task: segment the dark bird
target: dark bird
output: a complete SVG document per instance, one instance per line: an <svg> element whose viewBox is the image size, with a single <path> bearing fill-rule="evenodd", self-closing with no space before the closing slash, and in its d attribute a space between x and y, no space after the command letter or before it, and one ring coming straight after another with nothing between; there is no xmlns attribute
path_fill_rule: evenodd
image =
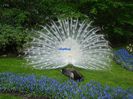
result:
<svg viewBox="0 0 133 99"><path fill-rule="evenodd" d="M61 72L65 75L72 79L77 81L78 79L79 81L83 80L83 76L76 70L68 69L62 69Z"/></svg>

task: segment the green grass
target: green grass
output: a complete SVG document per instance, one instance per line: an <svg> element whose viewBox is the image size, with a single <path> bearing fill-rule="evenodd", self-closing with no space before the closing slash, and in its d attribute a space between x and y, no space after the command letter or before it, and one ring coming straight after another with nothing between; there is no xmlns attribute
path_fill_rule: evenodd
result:
<svg viewBox="0 0 133 99"><path fill-rule="evenodd" d="M80 83L83 84L84 84L90 81L90 80L94 80L100 82L102 84L106 84L112 86L119 86L123 88L133 87L133 72L127 70L122 68L121 66L116 64L113 61L112 64L111 70L105 71L95 71L82 69L76 68L78 70L82 73L84 77L84 81ZM24 59L20 58L12 58L14 57L2 58L1 56L0 61L0 72L9 72L22 73L29 74L42 75L50 77L58 80L62 82L62 81L66 81L68 78L65 76L61 74L60 69L48 70L39 70L35 69L30 66L26 65L26 61Z"/></svg>
<svg viewBox="0 0 133 99"><path fill-rule="evenodd" d="M11 94L0 94L0 99L22 99L22 97L10 95Z"/></svg>

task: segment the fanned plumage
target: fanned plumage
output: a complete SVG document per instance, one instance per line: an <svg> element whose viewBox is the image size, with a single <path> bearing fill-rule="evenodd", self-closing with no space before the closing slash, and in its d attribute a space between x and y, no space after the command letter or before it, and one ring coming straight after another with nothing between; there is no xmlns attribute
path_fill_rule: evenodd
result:
<svg viewBox="0 0 133 99"><path fill-rule="evenodd" d="M92 22L88 23L86 21L80 22L77 18L77 20L72 19L60 20L60 19L57 21L52 21L50 25L48 23L46 26L42 26L43 28L42 30L38 31L36 31L37 36L33 36L33 40L31 43L31 48L30 48L25 52L29 55L26 56L27 61L28 59L33 66L34 67L40 69L51 69L63 67L67 65L68 64L72 64L77 67L88 69L100 70L109 68L110 66L110 64L112 52L107 40L106 41L103 34L96 33L100 30L100 29L91 25Z"/></svg>

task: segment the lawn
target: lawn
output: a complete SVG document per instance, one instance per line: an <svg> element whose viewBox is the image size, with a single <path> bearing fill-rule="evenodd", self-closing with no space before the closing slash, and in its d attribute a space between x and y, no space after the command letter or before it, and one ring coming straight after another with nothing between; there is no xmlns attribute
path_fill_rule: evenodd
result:
<svg viewBox="0 0 133 99"><path fill-rule="evenodd" d="M83 84L84 84L90 81L91 80L97 81L101 83L102 84L106 84L112 86L119 86L123 88L126 88L133 87L133 72L127 70L122 68L120 65L115 64L115 62L112 62L112 65L111 70L105 71L96 71L81 69L77 68L77 70L79 70L84 77L84 81L80 83ZM30 74L34 74L38 76L43 75L43 76L47 76L58 80L62 82L67 80L69 79L65 76L61 74L60 69L48 70L39 70L35 69L30 66L28 66L26 62L23 58L11 57L1 57L0 60L0 72L8 72L21 73Z"/></svg>
<svg viewBox="0 0 133 99"><path fill-rule="evenodd" d="M22 99L22 97L10 95L8 94L0 94L0 99Z"/></svg>

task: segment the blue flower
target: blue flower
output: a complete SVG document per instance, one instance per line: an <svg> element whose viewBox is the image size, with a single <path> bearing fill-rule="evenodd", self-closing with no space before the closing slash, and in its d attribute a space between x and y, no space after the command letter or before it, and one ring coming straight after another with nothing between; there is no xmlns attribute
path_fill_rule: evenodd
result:
<svg viewBox="0 0 133 99"><path fill-rule="evenodd" d="M77 98L84 99L93 98L104 99L121 98L125 98L132 99L133 95L133 88L128 89L126 90L121 89L123 88L117 87L119 88L115 88L108 86L103 86L99 83L94 81L91 81L85 85L78 85L79 82L76 82L72 80L69 80L63 83L61 83L53 79L47 77L41 76L43 77L38 78L34 75L23 75L17 74L19 75L12 73L0 73L0 92L11 91L16 91L21 92L28 93L36 95L47 95L51 97L55 97L55 99L65 98L72 99L72 98L79 99Z"/></svg>

